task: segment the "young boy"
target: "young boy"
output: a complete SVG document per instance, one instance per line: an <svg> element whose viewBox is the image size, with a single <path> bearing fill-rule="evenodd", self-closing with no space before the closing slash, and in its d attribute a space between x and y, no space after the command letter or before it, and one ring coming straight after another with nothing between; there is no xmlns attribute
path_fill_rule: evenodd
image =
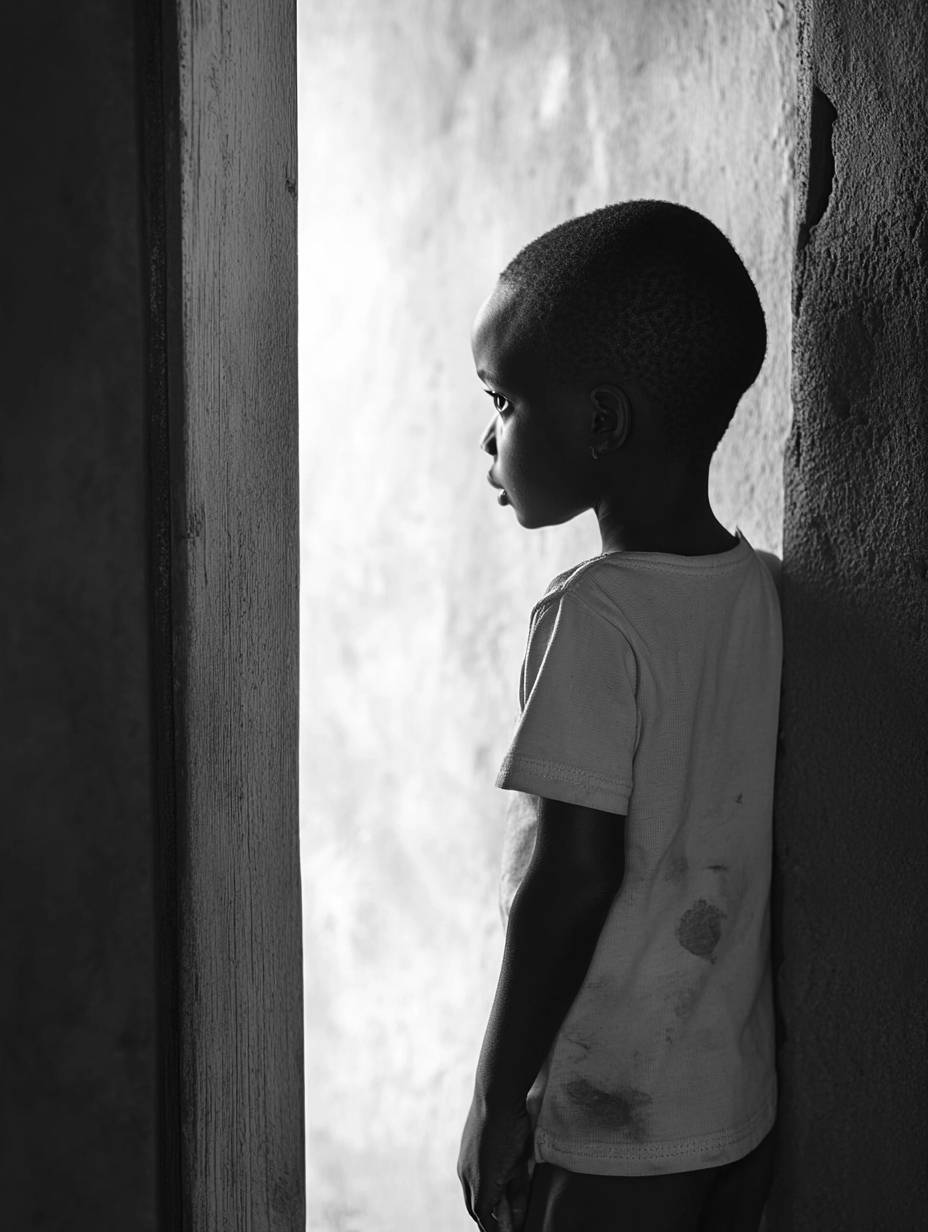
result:
<svg viewBox="0 0 928 1232"><path fill-rule="evenodd" d="M471 337L475 364L496 412L480 444L494 460L487 478L526 529L563 523L592 508L599 523L604 553L555 577L532 611L520 686L521 714L495 783L517 794L501 910L508 923L502 969L480 1057L457 1168L468 1212L484 1232L618 1232L756 1232L770 1184L777 1095L769 922L773 794L783 642L772 554L755 552L739 527L732 536L714 517L707 495L708 463L742 395L757 377L767 347L764 317L753 283L727 238L707 219L680 204L631 200L570 220L534 240L513 259L478 312Z"/></svg>

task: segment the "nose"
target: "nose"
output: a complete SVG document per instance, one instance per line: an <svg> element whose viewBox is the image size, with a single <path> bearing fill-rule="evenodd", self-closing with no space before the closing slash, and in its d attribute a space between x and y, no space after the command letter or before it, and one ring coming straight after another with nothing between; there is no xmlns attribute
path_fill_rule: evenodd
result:
<svg viewBox="0 0 928 1232"><path fill-rule="evenodd" d="M480 448L492 456L495 456L496 451L495 442L495 416L490 422L481 439L480 444Z"/></svg>

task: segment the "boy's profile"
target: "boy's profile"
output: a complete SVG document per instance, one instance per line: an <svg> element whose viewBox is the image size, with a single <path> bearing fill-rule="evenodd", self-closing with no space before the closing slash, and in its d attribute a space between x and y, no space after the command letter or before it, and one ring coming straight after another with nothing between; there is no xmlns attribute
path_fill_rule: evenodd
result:
<svg viewBox="0 0 928 1232"><path fill-rule="evenodd" d="M480 1057L457 1168L468 1212L485 1232L609 1232L621 1228L674 1232L756 1232L770 1184L777 1099L769 919L773 794L782 656L776 556L755 552L739 527L733 536L714 516L707 494L711 456L763 361L767 335L757 291L732 245L714 225L690 208L661 201L628 201L569 220L531 242L510 262L477 313L471 336L475 365L495 411L480 444L493 460L487 477L526 529L559 524L594 509L604 552L556 576L532 610L519 690L521 711L495 784L514 793L501 896L507 946Z"/></svg>

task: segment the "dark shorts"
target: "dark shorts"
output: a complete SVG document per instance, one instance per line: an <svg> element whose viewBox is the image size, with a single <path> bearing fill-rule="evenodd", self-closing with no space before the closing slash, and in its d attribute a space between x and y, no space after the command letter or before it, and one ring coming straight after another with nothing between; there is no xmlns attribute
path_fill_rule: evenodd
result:
<svg viewBox="0 0 928 1232"><path fill-rule="evenodd" d="M536 1163L532 1176L524 1232L757 1232L773 1178L774 1166L774 1130L753 1150L740 1159L723 1166L654 1176L601 1176L577 1173L549 1163Z"/></svg>

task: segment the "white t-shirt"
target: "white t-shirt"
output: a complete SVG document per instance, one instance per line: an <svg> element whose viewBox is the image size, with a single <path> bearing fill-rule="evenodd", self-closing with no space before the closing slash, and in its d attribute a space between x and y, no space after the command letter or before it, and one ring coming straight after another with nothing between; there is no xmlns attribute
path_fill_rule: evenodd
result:
<svg viewBox="0 0 928 1232"><path fill-rule="evenodd" d="M657 1174L719 1166L742 1157L755 1147L774 1125L777 1104L769 917L773 799L782 659L781 617L772 554L758 555L737 527L738 545L727 552L695 557L649 552L615 552L594 558L556 577L533 609L520 686L521 714L495 784L518 793L502 876L501 906L504 922L533 847L532 816L540 796L627 815L625 875L598 939L590 967L527 1099L537 1161L600 1175Z"/></svg>

